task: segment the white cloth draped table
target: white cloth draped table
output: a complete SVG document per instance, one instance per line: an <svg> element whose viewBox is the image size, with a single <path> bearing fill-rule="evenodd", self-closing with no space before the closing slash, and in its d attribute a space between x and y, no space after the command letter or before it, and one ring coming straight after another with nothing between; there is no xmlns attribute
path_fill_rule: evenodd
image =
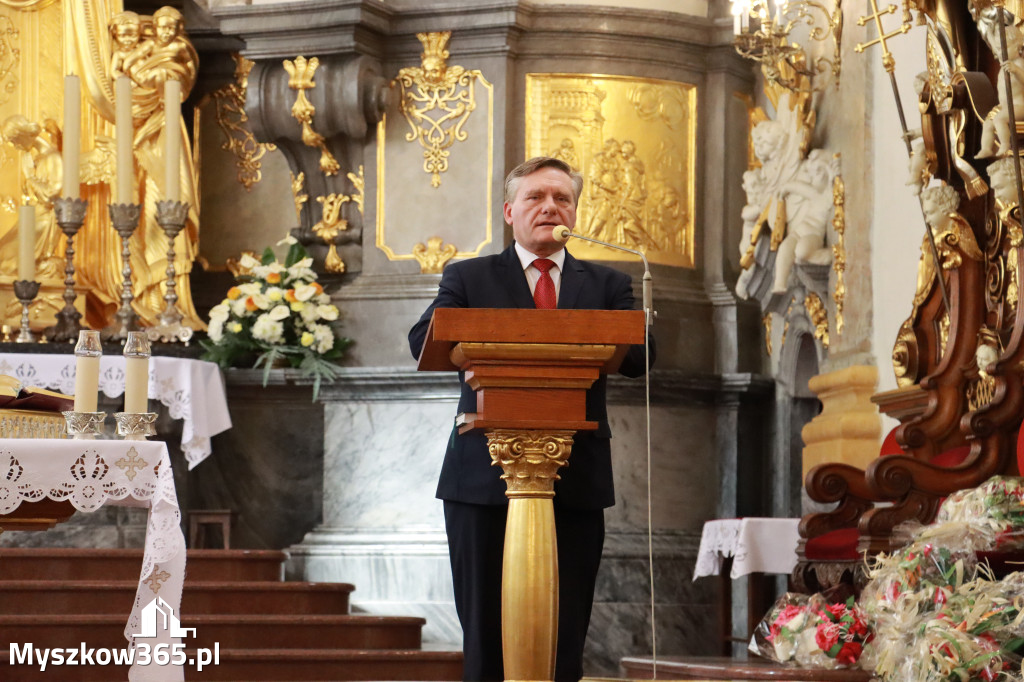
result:
<svg viewBox="0 0 1024 682"><path fill-rule="evenodd" d="M172 418L183 420L181 446L190 470L212 453L211 437L232 427L222 376L216 364L188 358L154 356L150 358L148 397L166 405ZM74 393L75 371L75 356L71 354L0 353L0 375L14 376L26 386L38 386L70 395ZM115 398L123 394L125 387L125 361L123 355L102 355L100 366L99 388L108 398Z"/></svg>
<svg viewBox="0 0 1024 682"><path fill-rule="evenodd" d="M748 517L739 519L719 519L708 521L704 525L693 578L720 574L724 557L733 556L733 561L730 577L734 579L746 574L755 573L789 574L797 564L798 518L774 518Z"/></svg>
<svg viewBox="0 0 1024 682"><path fill-rule="evenodd" d="M148 507L148 517L142 566L135 600L125 631L126 640L132 641L135 634L142 632L141 611L158 596L180 617L179 609L185 572L186 549L172 471L166 445L160 442L113 440L0 439L0 514L10 513L26 501L46 499L69 501L80 512L94 512L106 503ZM175 682L183 679L183 666L136 666L129 671L131 681ZM153 648L159 644L178 644L181 639L170 637L166 630L158 630L157 636L145 639ZM78 643L68 642L70 648Z"/></svg>

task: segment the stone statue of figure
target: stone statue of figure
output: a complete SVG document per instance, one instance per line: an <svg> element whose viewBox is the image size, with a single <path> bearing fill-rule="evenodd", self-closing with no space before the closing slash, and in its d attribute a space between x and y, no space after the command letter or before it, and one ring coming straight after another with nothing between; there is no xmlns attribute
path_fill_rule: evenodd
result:
<svg viewBox="0 0 1024 682"><path fill-rule="evenodd" d="M167 263L167 238L156 220L156 203L164 199L163 192L166 186L164 158L165 140L164 83L169 80L181 81L183 100L195 84L198 66L198 56L183 32L183 16L174 7L162 7L153 14L151 21L132 12L122 12L112 18L108 27L114 40L110 68L112 77L123 73L132 79L132 105L134 125L134 151L139 202L143 207L140 225L132 239L132 260L135 298L132 305L146 326L156 324L158 315L163 310ZM196 329L205 329L192 303L189 275L198 247L198 199L188 137L183 122L176 134L181 137L181 201L190 205L187 224L175 241L175 266L177 305L185 318L183 322ZM110 267L120 268L119 260L111 254L104 261Z"/></svg>
<svg viewBox="0 0 1024 682"><path fill-rule="evenodd" d="M799 166L796 175L781 188L780 197L785 200L787 220L785 236L778 247L775 265L773 292L785 292L792 269L795 263L826 264L831 263L831 251L826 244L826 231L833 205L831 186L837 171L835 160L824 150L816 149Z"/></svg>
<svg viewBox="0 0 1024 682"><path fill-rule="evenodd" d="M931 227L936 245L942 254L942 244L951 243L970 258L982 261L983 256L969 223L957 213L960 202L960 196L954 188L943 182L922 190L921 198L925 219ZM929 236L926 232L922 241L917 280L917 285L913 301L914 310L921 306L927 298L932 288L938 270L933 255ZM955 261L951 259L944 267L955 266Z"/></svg>
<svg viewBox="0 0 1024 682"><path fill-rule="evenodd" d="M54 199L60 196L62 188L62 157L56 145L47 136L40 125L19 114L7 118L0 128L4 140L22 152L21 167L24 183L24 199L35 206L36 228L35 257L37 265L37 280L62 279L64 267L62 240L63 235L56 221L52 208ZM0 249L17 237L18 230L10 230L0 242ZM14 271L13 265L7 270Z"/></svg>
<svg viewBox="0 0 1024 682"><path fill-rule="evenodd" d="M1015 113L1024 112L1024 35L1011 23L1005 26L1006 45L1008 60L1000 66L1001 72L997 77L997 91L999 104L991 110L983 122L981 139L976 158L987 158L997 155L1005 155L1011 151L1011 125L1007 103L1012 98ZM1001 55L1000 41L998 33L998 14L995 7L990 7L979 12L975 11L979 32L997 58ZM1011 92L1006 93L1006 80L1002 72L1010 74Z"/></svg>

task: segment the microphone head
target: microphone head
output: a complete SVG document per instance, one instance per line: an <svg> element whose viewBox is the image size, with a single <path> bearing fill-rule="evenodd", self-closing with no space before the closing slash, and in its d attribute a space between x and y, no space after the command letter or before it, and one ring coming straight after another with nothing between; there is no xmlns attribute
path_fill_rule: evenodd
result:
<svg viewBox="0 0 1024 682"><path fill-rule="evenodd" d="M570 236L571 232L569 228L563 225L558 225L552 229L552 238L556 241L563 244L567 242Z"/></svg>

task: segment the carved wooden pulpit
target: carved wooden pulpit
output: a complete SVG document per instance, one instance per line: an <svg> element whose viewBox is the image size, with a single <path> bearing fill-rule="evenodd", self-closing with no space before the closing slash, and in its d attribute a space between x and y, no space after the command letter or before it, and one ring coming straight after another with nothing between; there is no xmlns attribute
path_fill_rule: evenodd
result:
<svg viewBox="0 0 1024 682"><path fill-rule="evenodd" d="M485 431L493 464L501 466L509 500L503 562L502 597L502 632L505 680L553 680L557 632L558 574L553 502L556 471L568 461L575 431L597 429L598 423L586 420L586 392L601 374L616 371L630 345L644 343L644 312L632 311L504 309L436 309L433 314L418 364L419 371L464 371L467 384L477 391L477 412L458 416L460 434L477 428Z"/></svg>

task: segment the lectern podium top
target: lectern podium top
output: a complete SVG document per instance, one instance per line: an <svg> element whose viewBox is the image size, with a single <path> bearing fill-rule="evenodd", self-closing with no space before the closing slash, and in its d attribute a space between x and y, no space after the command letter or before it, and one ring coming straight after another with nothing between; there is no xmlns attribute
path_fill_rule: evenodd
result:
<svg viewBox="0 0 1024 682"><path fill-rule="evenodd" d="M582 345L612 345L621 347L621 353L615 353L619 360L629 345L644 343L644 312L632 310L574 310L459 308L439 308L434 310L419 359L418 371L456 371L460 369L451 360L451 351L457 343L577 344Z"/></svg>

